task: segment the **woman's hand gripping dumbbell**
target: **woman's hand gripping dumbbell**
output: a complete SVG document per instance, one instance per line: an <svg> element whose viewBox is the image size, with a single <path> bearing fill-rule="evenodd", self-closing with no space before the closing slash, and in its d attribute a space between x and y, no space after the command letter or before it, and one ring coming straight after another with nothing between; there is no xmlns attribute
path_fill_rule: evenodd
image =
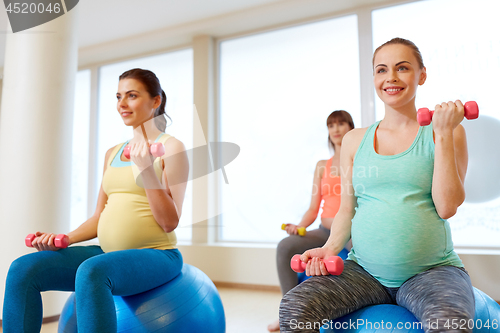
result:
<svg viewBox="0 0 500 333"><path fill-rule="evenodd" d="M420 126L426 126L431 123L434 112L435 111L431 111L427 108L420 108L417 112L417 120ZM477 119L479 115L478 104L474 101L469 101L464 104L464 115L468 120Z"/></svg>
<svg viewBox="0 0 500 333"><path fill-rule="evenodd" d="M341 257L335 256L330 257L322 260L329 274L334 275L340 275L344 268L344 263ZM307 264L300 259L301 255L297 254L292 257L291 262L291 266L292 270L298 273L303 273L306 269Z"/></svg>
<svg viewBox="0 0 500 333"><path fill-rule="evenodd" d="M53 245L58 248L63 249L68 247L69 243L69 239L67 235L63 234L58 234L53 240ZM44 235L43 233L38 232L35 234L30 234L25 238L25 242L26 246L30 247L34 247L33 244L33 240L34 242L35 238L40 237Z"/></svg>
<svg viewBox="0 0 500 333"><path fill-rule="evenodd" d="M164 155L165 153L165 149L162 143L154 143L150 145L148 142L150 154L156 158L156 157L160 157ZM124 149L124 156L128 159L130 159L130 146L127 145Z"/></svg>
<svg viewBox="0 0 500 333"><path fill-rule="evenodd" d="M306 228L304 227L299 227L298 226L297 231L300 236L305 236L306 234ZM283 223L281 227L282 230L286 230L286 227L291 224L287 224Z"/></svg>
<svg viewBox="0 0 500 333"><path fill-rule="evenodd" d="M156 157L160 157L164 155L165 153L165 149L162 143L154 143L150 145L146 133L144 126L141 123L141 128L147 145L149 149L150 154L156 158ZM130 149L131 147L127 145L124 149L123 153L126 158L130 160Z"/></svg>

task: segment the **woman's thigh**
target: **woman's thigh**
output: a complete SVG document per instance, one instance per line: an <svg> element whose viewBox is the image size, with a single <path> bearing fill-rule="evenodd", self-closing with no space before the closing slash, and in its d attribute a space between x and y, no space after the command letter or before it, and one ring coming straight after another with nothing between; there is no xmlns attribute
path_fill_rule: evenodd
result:
<svg viewBox="0 0 500 333"><path fill-rule="evenodd" d="M9 285L17 285L26 283L30 283L39 291L59 290L60 291L74 291L75 281L75 277L77 270L82 263L92 257L102 254L103 252L99 246L76 246L56 251L41 251L28 254L17 259L11 264L7 280Z"/></svg>
<svg viewBox="0 0 500 333"><path fill-rule="evenodd" d="M3 309L3 326L4 332L38 332L41 326L43 314L41 292L50 290L75 291L75 278L77 270L81 263L94 256L104 253L98 246L77 246L57 251L43 251L31 253L15 260L11 265L7 276Z"/></svg>
<svg viewBox="0 0 500 333"><path fill-rule="evenodd" d="M182 268L182 257L179 250L132 249L106 253L89 259L80 266L77 273L77 292L78 290L78 285L87 289L89 284L98 284L111 290L112 294L118 296L127 296L143 292L154 288L169 281L178 275Z"/></svg>
<svg viewBox="0 0 500 333"><path fill-rule="evenodd" d="M474 294L471 282L467 273L462 269L452 266L441 266L430 269L415 276L404 283L400 288L396 296L396 300L398 304L406 308L411 312L422 322L425 332L445 332L449 333L468 332L473 332L467 326L469 320L474 318L475 308ZM465 322L465 326L460 324Z"/></svg>
<svg viewBox="0 0 500 333"><path fill-rule="evenodd" d="M320 247L324 245L328 239L329 233L323 228L319 228L307 232L305 236L291 235L283 239L278 245L277 251L279 256L281 254L286 256L288 261L291 259L290 254L302 254L303 252L312 248Z"/></svg>
<svg viewBox="0 0 500 333"><path fill-rule="evenodd" d="M393 299L384 286L356 263L350 260L346 260L344 270L339 276L319 276L310 278L291 290L283 297L280 307L280 326L281 332L318 332L320 328L314 329L303 329L307 326L316 326L324 320L336 319L369 305L388 303L393 303Z"/></svg>

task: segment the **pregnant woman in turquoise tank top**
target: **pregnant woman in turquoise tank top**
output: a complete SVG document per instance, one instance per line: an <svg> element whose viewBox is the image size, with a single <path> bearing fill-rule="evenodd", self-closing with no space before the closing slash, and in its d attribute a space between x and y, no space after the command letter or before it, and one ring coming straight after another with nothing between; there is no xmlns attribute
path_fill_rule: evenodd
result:
<svg viewBox="0 0 500 333"><path fill-rule="evenodd" d="M415 102L417 87L425 83L427 75L420 52L412 42L398 37L378 47L373 56L373 73L375 89L378 96L385 104L385 117L368 128L353 129L344 137L340 162L342 191L340 209L333 222L329 239L323 247L305 251L300 259L307 263L306 274L315 276L285 294L280 307L280 332L319 332L319 328L307 324L338 318L369 305L391 303L405 307L421 321L425 332L473 332L468 328L449 331L445 325L453 320L459 321L474 319L474 297L470 279L453 247L448 218L452 217L465 199L464 181L468 162L465 132L460 123L464 116L464 108L460 100L436 105L431 127L420 127L417 121ZM330 276L321 260L338 254L351 237L353 246L341 275Z"/></svg>

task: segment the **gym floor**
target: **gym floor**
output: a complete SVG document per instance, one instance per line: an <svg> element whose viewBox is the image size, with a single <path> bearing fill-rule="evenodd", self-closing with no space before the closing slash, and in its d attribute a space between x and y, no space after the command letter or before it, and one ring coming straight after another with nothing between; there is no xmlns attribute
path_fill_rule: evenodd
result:
<svg viewBox="0 0 500 333"><path fill-rule="evenodd" d="M226 333L266 333L268 324L278 319L278 312L281 295L280 291L270 291L254 290L233 288L219 287L218 289L223 303L226 317ZM57 333L57 322L42 325L41 333Z"/></svg>

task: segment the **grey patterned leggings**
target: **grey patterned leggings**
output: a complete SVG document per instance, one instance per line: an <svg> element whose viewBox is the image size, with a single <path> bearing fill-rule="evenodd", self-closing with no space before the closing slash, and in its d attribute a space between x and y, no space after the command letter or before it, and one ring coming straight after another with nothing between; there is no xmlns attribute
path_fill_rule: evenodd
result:
<svg viewBox="0 0 500 333"><path fill-rule="evenodd" d="M470 279L465 269L449 266L443 266L432 268L409 279L399 288L388 288L384 286L356 263L346 259L343 273L338 276L319 276L310 278L288 292L281 301L279 318L280 322L280 332L299 332L306 333L319 332L319 329L303 329L311 325L305 324L321 322L325 319L336 319L369 305L382 304L396 304L406 308L421 322L426 333L471 333L472 329L445 329L446 322L456 318L458 322L474 318L475 308L474 296ZM298 323L303 323L300 330Z"/></svg>

